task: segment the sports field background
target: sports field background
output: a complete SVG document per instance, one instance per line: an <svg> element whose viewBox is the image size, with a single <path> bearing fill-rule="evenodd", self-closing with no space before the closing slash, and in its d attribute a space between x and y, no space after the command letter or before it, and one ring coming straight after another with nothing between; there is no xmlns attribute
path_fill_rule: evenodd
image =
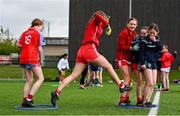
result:
<svg viewBox="0 0 180 116"><path fill-rule="evenodd" d="M22 99L22 91L24 83L23 81L10 81L6 80L0 81L0 114L3 115L44 115L83 115L147 115L149 111L148 109L126 109L115 107L118 102L119 98L119 94L118 89L114 83L109 83L110 77L105 70L103 74L104 83L102 88L98 87L90 87L85 90L79 89L79 79L72 83L67 87L65 88L60 97L59 106L63 106L57 110L47 111L17 111L14 107L17 105L21 104ZM161 93L159 106L158 115L176 115L180 114L179 106L180 104L180 85L170 83L171 91L169 92L165 92ZM58 82L44 82L44 83L39 90L34 98L34 103L45 104L50 104L50 92L57 87L53 86L58 84ZM0 78L3 77L3 78L8 77L17 79L19 76L21 80L22 70L17 66L4 66L0 65ZM43 69L46 80L52 80L46 78L53 78L57 77L57 70L54 68L45 68ZM180 78L180 71L173 71L170 75L170 80L176 79ZM135 84L133 87L131 98L132 104L136 104L135 89Z"/></svg>

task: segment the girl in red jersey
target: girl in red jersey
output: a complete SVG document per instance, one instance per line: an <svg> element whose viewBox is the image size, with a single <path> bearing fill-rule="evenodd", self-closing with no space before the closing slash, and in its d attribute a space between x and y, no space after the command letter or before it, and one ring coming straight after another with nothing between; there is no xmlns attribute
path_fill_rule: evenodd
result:
<svg viewBox="0 0 180 116"><path fill-rule="evenodd" d="M161 60L161 68L162 74L163 86L162 90L165 91L169 91L169 74L171 65L174 61L174 57L176 56L177 52L175 51L173 55L170 53L169 54L168 47L167 45L163 45L163 52L160 62Z"/></svg>
<svg viewBox="0 0 180 116"><path fill-rule="evenodd" d="M21 37L18 42L18 44L21 48L20 62L20 66L24 69L24 73L26 78L26 82L24 88L24 93L23 98L22 107L32 107L33 101L32 102L33 97L43 82L44 81L44 77L42 72L41 65L43 63L42 58L42 52L43 38L40 31L43 29L43 22L39 19L34 19L31 24L31 27L21 35ZM33 73L36 77L36 80L34 84L32 84L33 82Z"/></svg>
<svg viewBox="0 0 180 116"><path fill-rule="evenodd" d="M131 54L132 50L131 52L132 49L131 45L133 40L136 36L137 35L135 31L135 30L137 26L137 19L133 18L131 18L128 20L127 27L122 30L119 35L117 46L116 57L117 64L119 69L121 73L124 78L124 82L130 86L131 80L131 60L132 52ZM129 98L129 92L125 92L121 94L120 98L119 105L125 105L130 103Z"/></svg>
<svg viewBox="0 0 180 116"><path fill-rule="evenodd" d="M55 91L51 92L51 103L55 106L58 99L58 97L64 87L72 81L76 79L81 73L89 62L100 66L107 70L110 74L113 79L117 84L119 87L121 92L127 91L131 89L130 87L126 87L122 81L120 80L118 76L115 72L111 64L107 61L105 57L100 54L97 50L98 45L99 47L99 42L100 36L101 36L104 29L106 28L106 34L109 35L111 34L111 29L109 23L109 19L110 17L105 14L105 13L101 11L96 11L98 12L95 12L90 20L87 25L85 30L84 37L82 44L78 51L76 59L76 63L74 68L72 74L63 80L61 84Z"/></svg>

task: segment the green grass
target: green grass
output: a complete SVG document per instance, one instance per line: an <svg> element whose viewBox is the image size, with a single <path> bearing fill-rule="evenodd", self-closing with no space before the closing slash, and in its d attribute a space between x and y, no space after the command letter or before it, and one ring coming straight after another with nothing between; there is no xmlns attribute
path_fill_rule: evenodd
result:
<svg viewBox="0 0 180 116"><path fill-rule="evenodd" d="M24 82L18 82L0 81L0 115L147 115L149 111L148 109L123 109L114 106L118 103L119 97L119 93L117 88L114 83L109 83L106 81L110 80L109 75L105 70L103 76L104 88L90 87L86 90L79 89L79 82L71 83L70 86L65 88L60 97L59 105L63 107L57 110L47 111L21 111L15 110L14 106L21 104L23 91ZM169 92L165 92L161 93L159 106L158 115L180 115L179 105L180 107L180 85L170 83L171 91ZM56 82L45 82L41 87L34 98L34 103L50 104L50 92L57 87L51 86L58 83ZM6 66L0 65L0 78L22 78L22 69L18 66ZM46 79L55 79L58 75L56 68L43 68L43 72ZM170 75L170 81L172 82L173 79L180 79L180 71L172 71ZM131 98L132 104L136 104L135 84L131 93ZM118 75L120 75L118 70Z"/></svg>
<svg viewBox="0 0 180 116"><path fill-rule="evenodd" d="M180 115L180 108L179 110L180 102L180 85L176 84L170 84L170 92L161 92L160 103L160 105L158 113L160 115Z"/></svg>
<svg viewBox="0 0 180 116"><path fill-rule="evenodd" d="M77 83L73 83L68 87L65 88L60 97L59 105L63 107L57 110L49 111L19 111L15 110L15 106L21 103L22 99L22 91L24 83L20 82L0 82L1 91L0 98L0 114L5 115L37 115L37 114L41 115L45 114L46 115L50 115L54 114L61 115L126 115L124 114L133 115L137 115L141 114L142 115L146 115L148 111L147 109L140 109L142 110L134 109L124 109L116 107L114 106L117 104L119 97L119 93L117 88L114 83L105 83L103 88L94 87L90 87L86 90L83 90L79 89L79 84ZM42 85L42 86L36 95L33 102L37 103L50 104L50 92L56 88L51 85L56 84L58 83L51 82L47 82ZM135 94L133 91L132 96L132 100L134 104L135 102Z"/></svg>
<svg viewBox="0 0 180 116"><path fill-rule="evenodd" d="M6 78L15 79L20 79L24 78L23 72L22 67L21 69L19 65L13 65L15 66L9 65L0 65L0 79L4 78L8 79ZM55 68L43 68L43 70L44 76L46 81L55 80L56 80L56 79L58 76L59 75L57 69ZM170 73L170 81L172 81L174 79L180 79L180 71L176 70L175 70L171 72ZM109 80L110 77L108 73L106 72L108 71L103 71L103 76L105 77L102 79L106 81ZM117 74L119 75L121 79L123 79L120 73L120 71L116 70ZM70 73L71 72L66 72L66 75L69 75ZM134 76L133 74L133 80L136 80Z"/></svg>
<svg viewBox="0 0 180 116"><path fill-rule="evenodd" d="M63 107L56 110L48 111L19 111L14 108L17 105L21 104L22 100L22 91L24 83L22 82L0 82L0 102L0 115L147 115L149 111L148 109L125 109L114 106L118 103L119 97L118 89L114 83L107 83L106 81L103 88L97 87L89 87L88 89L84 90L79 89L79 83L71 83L70 86L66 87L60 96L60 100L58 104L58 105ZM176 115L180 114L180 109L179 111L180 99L179 101L180 95L180 91L179 89L180 85L171 84L171 91L169 92L162 92L160 98L160 102L159 106L158 115ZM36 103L43 104L50 104L50 92L56 88L57 87L51 86L58 83L52 82L45 82L41 87L34 98L34 102ZM132 104L136 104L135 89L133 89L131 93L131 98Z"/></svg>

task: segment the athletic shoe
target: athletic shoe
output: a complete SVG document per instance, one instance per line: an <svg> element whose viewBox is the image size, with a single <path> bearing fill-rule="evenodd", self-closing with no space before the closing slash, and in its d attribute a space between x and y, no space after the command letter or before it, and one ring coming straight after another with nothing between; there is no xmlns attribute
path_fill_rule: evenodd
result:
<svg viewBox="0 0 180 116"><path fill-rule="evenodd" d="M162 89L162 91L167 92L171 90L168 89Z"/></svg>
<svg viewBox="0 0 180 116"><path fill-rule="evenodd" d="M52 91L51 94L51 102L53 106L56 106L57 100L59 100L59 98L56 92L54 91Z"/></svg>
<svg viewBox="0 0 180 116"><path fill-rule="evenodd" d="M20 106L25 107L33 107L33 101L31 101L33 100L29 101L26 99L24 99L22 105Z"/></svg>
<svg viewBox="0 0 180 116"><path fill-rule="evenodd" d="M138 101L136 104L137 105L135 106L144 107L143 101Z"/></svg>
<svg viewBox="0 0 180 116"><path fill-rule="evenodd" d="M128 105L124 102L119 102L118 105L121 106L126 106Z"/></svg>
<svg viewBox="0 0 180 116"><path fill-rule="evenodd" d="M118 105L121 106L127 106L131 105L131 101L127 100L129 101L123 102L119 102Z"/></svg>
<svg viewBox="0 0 180 116"><path fill-rule="evenodd" d="M86 87L82 86L81 85L80 89L88 89Z"/></svg>
<svg viewBox="0 0 180 116"><path fill-rule="evenodd" d="M126 100L121 101L117 104L120 106L126 106L131 105L131 101L128 99Z"/></svg>
<svg viewBox="0 0 180 116"><path fill-rule="evenodd" d="M128 85L123 86L125 87L120 87L119 89L120 93L124 93L126 91L130 91L132 88Z"/></svg>
<svg viewBox="0 0 180 116"><path fill-rule="evenodd" d="M95 84L96 87L100 87L100 84Z"/></svg>
<svg viewBox="0 0 180 116"><path fill-rule="evenodd" d="M150 102L146 102L144 105L144 106L149 108L153 107L152 103Z"/></svg>

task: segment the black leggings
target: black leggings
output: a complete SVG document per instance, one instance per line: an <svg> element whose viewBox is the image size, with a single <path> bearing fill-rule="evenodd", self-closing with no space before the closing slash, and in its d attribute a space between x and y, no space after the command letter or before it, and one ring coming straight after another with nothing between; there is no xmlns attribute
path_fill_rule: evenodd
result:
<svg viewBox="0 0 180 116"><path fill-rule="evenodd" d="M85 79L88 71L88 67L87 65L81 74L82 75L80 81L80 85L84 85L85 83Z"/></svg>

